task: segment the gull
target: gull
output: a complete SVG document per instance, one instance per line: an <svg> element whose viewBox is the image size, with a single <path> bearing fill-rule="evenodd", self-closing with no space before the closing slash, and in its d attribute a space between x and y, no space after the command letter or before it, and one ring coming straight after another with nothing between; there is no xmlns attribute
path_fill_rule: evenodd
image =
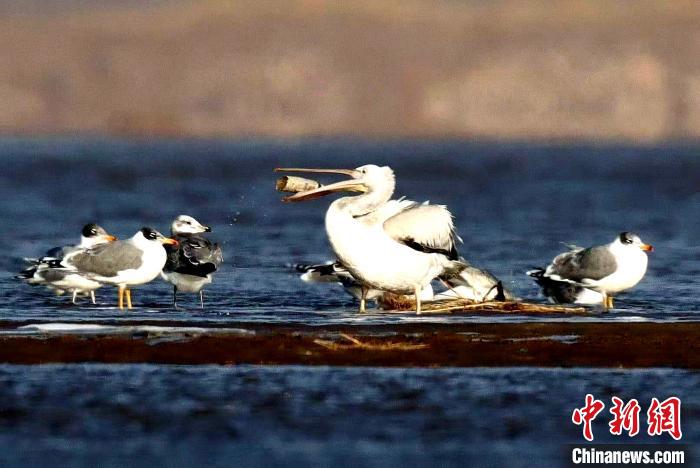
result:
<svg viewBox="0 0 700 468"><path fill-rule="evenodd" d="M446 290L435 292L431 284L426 285L421 292L421 303L444 300L467 299L477 302L483 302L489 298L497 300L514 299L513 294L504 288L499 280L488 271L469 265L464 258L459 258L465 265L465 269L456 277L450 278L450 282L445 282ZM363 300L363 291L361 282L355 278L339 261L316 265L300 264L293 265L296 271L302 273L300 277L303 281L313 283L336 283L342 285L346 292L359 301ZM368 301L382 301L386 292L368 287L364 294L364 299Z"/></svg>
<svg viewBox="0 0 700 468"><path fill-rule="evenodd" d="M177 309L177 295L178 291L193 293L199 293L201 308L204 308L202 287L212 282L212 274L219 268L223 261L222 250L219 244L213 243L208 239L200 234L206 232L211 232L211 228L201 224L191 216L180 215L173 222L171 226L171 235L180 244L171 247L167 247L168 259L161 273L161 277L173 285L173 305Z"/></svg>
<svg viewBox="0 0 700 468"><path fill-rule="evenodd" d="M395 186L394 170L387 166L380 167L372 164L352 169L321 169L279 168L275 171L292 172L333 173L349 176L350 179L301 192L285 197L284 201L292 202L310 200L336 192L354 192L360 195L340 198L332 202L326 213L325 224L329 240L338 260L359 283L361 288L360 310L364 312L366 293L372 289L404 295L409 294L415 297L417 314L421 312L421 292L437 277L448 283L459 277L468 265L461 261L456 246L460 240L455 232L451 214L445 206L419 203L403 199L391 200Z"/></svg>
<svg viewBox="0 0 700 468"><path fill-rule="evenodd" d="M158 276L166 263L167 257L163 244L177 245L177 240L167 238L153 228L144 227L133 235L130 239L103 244L89 249L80 249L66 254L61 263L64 267L72 269L88 278L101 283L117 285L119 295L118 302L120 310L124 308L124 296L126 296L127 308L132 309L130 287L150 282Z"/></svg>
<svg viewBox="0 0 700 468"><path fill-rule="evenodd" d="M576 247L555 257L551 263L544 270L539 269L528 272L544 289L545 294L549 293L555 300L562 299L566 300L575 299L592 301L597 297L593 293L598 293L605 308L613 308L613 296L617 293L630 289L640 282L646 273L648 258L646 253L654 250L652 246L643 242L638 235L628 232L622 232L609 244L587 248ZM568 293L563 286L554 283L562 283L576 286ZM583 293L587 299L579 298Z"/></svg>
<svg viewBox="0 0 700 468"><path fill-rule="evenodd" d="M313 265L309 265L299 264L294 266L297 272L302 273L300 277L303 281L311 283L336 283L342 285L346 292L357 300L365 300L374 301L383 295L383 291L375 289L368 288L364 291L361 283L352 276L352 274L338 261L332 263Z"/></svg>
<svg viewBox="0 0 700 468"><path fill-rule="evenodd" d="M92 303L96 304L94 291L101 286L99 282L89 279L78 273L60 265L60 261L64 258L66 254L79 249L85 249L116 240L114 236L110 235L104 228L94 223L90 223L85 225L81 231L81 239L79 244L75 246L56 247L48 251L45 256L38 259L24 259L32 265L21 272L16 278L25 280L28 284L45 286L58 294L62 294L67 291L72 293L72 303L76 303L77 294L89 293Z"/></svg>
<svg viewBox="0 0 700 468"><path fill-rule="evenodd" d="M554 303L564 304L571 303L585 305L592 305L601 304L605 301L602 293L579 285L579 284L561 281L557 281L545 276L545 268L536 268L527 272L528 275L532 277L541 289L544 296Z"/></svg>
<svg viewBox="0 0 700 468"><path fill-rule="evenodd" d="M300 277L303 281L311 283L336 283L341 285L347 293L356 299L361 302L361 309L365 308L366 301L380 301L386 292L368 287L364 290L361 282L354 278L350 272L338 262L337 262L315 265L305 265L301 264L295 265L295 270L303 274ZM427 302L433 300L434 296L432 287L429 283L421 292L421 302Z"/></svg>

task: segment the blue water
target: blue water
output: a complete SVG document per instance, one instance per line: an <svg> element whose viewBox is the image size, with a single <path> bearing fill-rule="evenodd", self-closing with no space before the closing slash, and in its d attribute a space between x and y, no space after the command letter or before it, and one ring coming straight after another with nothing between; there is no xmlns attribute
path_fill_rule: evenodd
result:
<svg viewBox="0 0 700 468"><path fill-rule="evenodd" d="M189 310L177 312L170 307L171 289L160 281L135 290L134 297L139 309L129 314L132 318L261 321L290 321L310 323L333 321L386 321L385 315L358 317L351 299L331 285L305 285L284 265L297 262L322 262L332 258L322 225L328 199L299 204L283 204L274 188L275 166L311 166L354 167L367 163L390 164L397 174L397 196L446 204L453 212L457 229L464 241L461 251L470 262L490 269L518 295L529 300L541 299L537 288L524 272L533 266L544 265L568 243L586 246L609 242L622 230L634 231L655 247L646 277L633 291L619 299L614 313L593 316L594 320L638 319L695 320L699 310L697 298L700 215L700 146L678 144L658 147L576 146L414 141L376 142L345 140L259 141L151 141L43 139L0 139L0 157L4 164L0 177L0 231L5 255L0 256L0 318L11 319L82 320L124 317L114 309L116 293L106 287L98 292L100 305L74 307L39 290L20 285L10 276L22 266L21 258L35 256L56 245L76 243L80 226L93 220L120 237L128 237L145 224L167 232L173 216L186 212L214 228L213 237L223 244L226 264L206 292L207 309L197 310L194 296L182 302ZM478 317L462 317L456 320L484 320Z"/></svg>
<svg viewBox="0 0 700 468"><path fill-rule="evenodd" d="M300 141L145 141L0 138L0 240L0 321L118 322L127 318L187 322L201 326L209 323L272 322L305 324L456 321L611 320L697 321L700 230L700 147L688 144L642 147L594 145L544 145L433 141L304 140ZM371 369L280 367L211 367L120 365L7 366L0 366L0 455L3 466L50 466L63 461L69 466L122 466L126 459L134 466L212 464L223 465L410 465L555 466L563 463L564 444L582 440L569 415L589 391L608 401L612 394L641 400L677 395L683 398L685 442L698 442L698 373L675 370L505 369ZM610 242L619 231L631 230L655 246L644 281L616 302L617 309L581 318L501 316L402 317L377 313L358 316L355 304L336 286L303 284L286 265L332 259L322 224L328 200L283 205L274 189L274 166L354 167L369 163L392 165L398 178L397 195L449 205L463 241L463 256L495 273L518 295L529 300L543 299L524 271L547 262L564 248L561 242L588 245ZM171 288L160 280L133 291L136 310L124 314L115 309L116 293L107 288L98 291L98 306L69 304L69 300L17 283L11 276L22 267L21 258L35 256L56 245L75 243L81 225L94 220L122 238L147 224L166 232L173 217L184 212L213 227L212 237L223 244L226 264L205 293L207 308L199 310L194 296L181 297L181 311L170 308ZM603 423L597 429L602 441L610 440Z"/></svg>
<svg viewBox="0 0 700 468"><path fill-rule="evenodd" d="M54 365L50 366L0 366L0 443L3 466L33 465L38 466L201 466L426 466L565 466L567 443L582 443L581 429L570 422L572 409L583 405L584 394L589 391L606 404L606 410L596 418L593 433L598 443L669 443L669 435L653 438L641 434L633 439L608 434L610 399L614 394L624 399L637 398L645 413L651 398L678 395L682 400L684 443L700 440L699 425L700 405L696 397L700 374L674 370L650 370L462 369L392 369L382 368L162 366L138 365ZM646 419L640 419L642 432L646 432Z"/></svg>

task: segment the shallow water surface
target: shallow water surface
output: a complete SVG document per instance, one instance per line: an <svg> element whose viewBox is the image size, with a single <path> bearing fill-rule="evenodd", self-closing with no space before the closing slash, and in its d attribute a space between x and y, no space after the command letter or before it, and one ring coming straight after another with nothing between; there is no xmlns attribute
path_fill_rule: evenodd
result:
<svg viewBox="0 0 700 468"><path fill-rule="evenodd" d="M36 256L56 245L76 242L82 224L95 220L120 237L128 237L144 224L167 232L173 216L185 212L214 227L213 237L223 244L226 263L206 292L206 310L198 310L195 296L182 297L183 311L172 310L169 285L158 281L133 291L138 309L129 315L136 318L212 321L273 321L310 323L415 320L523 320L519 317L388 318L382 314L356 315L353 301L335 286L302 284L286 264L320 262L332 259L322 222L329 199L299 204L283 204L274 189L275 166L354 167L368 163L392 165L397 175L397 196L447 204L454 214L457 230L464 240L461 252L470 261L491 270L522 298L541 300L535 284L523 273L531 267L545 264L568 243L588 245L610 242L619 231L633 230L655 246L646 278L632 291L618 300L616 311L587 318L594 320L695 320L698 316L697 286L700 221L700 165L697 146L679 144L656 147L530 145L526 144L483 144L454 141L363 141L359 140L245 141L151 141L43 139L4 139L0 140L3 170L0 174L0 230L5 252L0 261L0 317L11 320L105 320L123 317L114 307L117 293L109 287L98 291L100 306L72 306L66 298L54 298L40 290L21 285L10 276L22 266L21 258Z"/></svg>

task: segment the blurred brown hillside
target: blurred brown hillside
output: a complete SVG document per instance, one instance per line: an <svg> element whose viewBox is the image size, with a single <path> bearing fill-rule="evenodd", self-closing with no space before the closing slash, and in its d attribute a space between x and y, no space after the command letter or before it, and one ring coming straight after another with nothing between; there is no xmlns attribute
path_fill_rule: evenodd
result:
<svg viewBox="0 0 700 468"><path fill-rule="evenodd" d="M380 136L453 136L501 138L608 138L647 141L683 137L700 137L700 5L696 0L644 1L403 0L193 1L28 1L23 9L4 0L0 2L0 133L100 133L136 135L234 136L241 135L291 136L341 134Z"/></svg>

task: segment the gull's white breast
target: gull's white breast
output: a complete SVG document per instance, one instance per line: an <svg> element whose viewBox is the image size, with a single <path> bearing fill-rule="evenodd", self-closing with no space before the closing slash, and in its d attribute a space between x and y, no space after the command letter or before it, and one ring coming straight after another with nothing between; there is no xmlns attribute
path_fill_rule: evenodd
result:
<svg viewBox="0 0 700 468"><path fill-rule="evenodd" d="M141 264L138 268L122 270L117 273L116 277L109 279L109 282L116 284L135 285L143 284L154 280L160 273L167 259L167 255L164 248L159 244L142 246L143 252L141 258Z"/></svg>
<svg viewBox="0 0 700 468"><path fill-rule="evenodd" d="M204 277L178 273L176 272L163 272L161 274L162 278L177 287L179 292L193 293L197 293L206 285L212 283L212 275L210 274Z"/></svg>
<svg viewBox="0 0 700 468"><path fill-rule="evenodd" d="M590 281L585 283L612 294L632 288L639 283L646 273L648 262L648 256L641 250L636 248L624 247L613 244L610 249L616 259L617 267L615 272L597 281Z"/></svg>

